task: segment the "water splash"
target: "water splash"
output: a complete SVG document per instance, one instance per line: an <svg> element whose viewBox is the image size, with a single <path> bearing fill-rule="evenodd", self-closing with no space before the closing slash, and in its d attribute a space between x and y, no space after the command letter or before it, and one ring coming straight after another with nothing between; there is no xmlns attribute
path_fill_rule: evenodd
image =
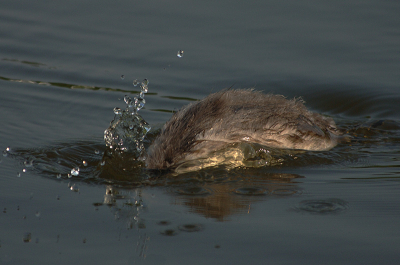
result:
<svg viewBox="0 0 400 265"><path fill-rule="evenodd" d="M109 128L106 129L104 133L104 138L106 145L112 153L128 153L133 155L138 159L142 159L145 155L145 151L143 143L144 138L151 128L147 122L138 114L138 111L144 107L145 103L144 95L148 92L148 87L149 81L145 79L140 83L141 91L138 97L131 98L125 94L124 101L127 105L124 111L118 108L114 108L115 117L113 121L111 121ZM139 82L135 79L134 85Z"/></svg>
<svg viewBox="0 0 400 265"><path fill-rule="evenodd" d="M71 175L74 176L78 176L80 172L80 171L79 167L74 167L76 168L72 168L71 171Z"/></svg>
<svg viewBox="0 0 400 265"><path fill-rule="evenodd" d="M178 57L181 58L183 57L184 51L183 50L179 50L177 54Z"/></svg>
<svg viewBox="0 0 400 265"><path fill-rule="evenodd" d="M121 109L116 107L116 108L113 109L114 114L118 115L122 114L122 110Z"/></svg>
<svg viewBox="0 0 400 265"><path fill-rule="evenodd" d="M3 156L6 157L7 157L11 149L9 148L11 147L7 147L3 152Z"/></svg>

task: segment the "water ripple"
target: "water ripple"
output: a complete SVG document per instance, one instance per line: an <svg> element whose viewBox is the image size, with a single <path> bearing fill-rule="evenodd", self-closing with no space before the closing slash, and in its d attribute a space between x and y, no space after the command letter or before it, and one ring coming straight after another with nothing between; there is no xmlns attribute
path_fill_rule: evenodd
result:
<svg viewBox="0 0 400 265"><path fill-rule="evenodd" d="M321 214L338 213L343 211L347 209L348 207L348 202L345 201L340 199L334 198L328 198L330 199L312 200L307 200L301 201L297 207L296 206L296 210L303 212L313 213L317 214Z"/></svg>

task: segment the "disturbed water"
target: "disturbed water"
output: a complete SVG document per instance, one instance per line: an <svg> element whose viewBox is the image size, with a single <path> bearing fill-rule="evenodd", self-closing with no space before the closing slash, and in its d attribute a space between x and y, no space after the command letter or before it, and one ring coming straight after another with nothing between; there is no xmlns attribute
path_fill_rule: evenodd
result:
<svg viewBox="0 0 400 265"><path fill-rule="evenodd" d="M109 264L187 264L222 263L395 264L399 258L400 234L398 227L400 220L400 54L399 3L395 1L284 2L148 2L70 1L66 4L46 1L6 1L0 11L0 106L1 110L0 145L0 208L0 264L84 263ZM148 171L131 156L116 156L109 152L104 140L104 132L117 115L125 110L128 103L140 99L141 81L150 80L143 108L137 111L151 129L138 147L139 152L148 148L172 113L187 104L228 87L248 88L305 99L307 108L333 118L340 129L353 138L329 151L317 152L270 150L269 166L212 167L180 174Z"/></svg>

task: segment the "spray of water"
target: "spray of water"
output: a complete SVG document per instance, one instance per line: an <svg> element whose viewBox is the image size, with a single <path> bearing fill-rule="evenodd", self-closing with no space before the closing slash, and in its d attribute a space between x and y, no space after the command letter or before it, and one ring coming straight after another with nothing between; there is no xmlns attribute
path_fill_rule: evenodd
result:
<svg viewBox="0 0 400 265"><path fill-rule="evenodd" d="M119 108L114 108L115 115L109 126L104 133L104 138L106 145L112 153L123 154L127 153L134 156L139 160L145 158L145 149L143 144L143 140L151 128L147 122L138 114L138 111L144 107L145 103L144 97L148 90L149 81L145 79L140 83L141 91L139 96L132 99L127 95L125 95L124 100L127 106L124 111Z"/></svg>

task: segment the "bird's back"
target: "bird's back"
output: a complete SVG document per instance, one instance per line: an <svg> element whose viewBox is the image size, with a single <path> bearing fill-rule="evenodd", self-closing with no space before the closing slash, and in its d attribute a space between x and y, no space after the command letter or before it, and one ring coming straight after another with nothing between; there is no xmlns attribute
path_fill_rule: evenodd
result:
<svg viewBox="0 0 400 265"><path fill-rule="evenodd" d="M171 119L165 124L160 134L150 148L147 163L148 168L157 169L165 169L175 167L184 161L203 157L231 143L238 142L250 142L276 148L312 150L318 151L330 149L336 145L339 133L332 119L307 110L301 99L286 100L283 96L262 93L249 89L245 90L226 90L212 94L200 101L184 107L173 115Z"/></svg>

